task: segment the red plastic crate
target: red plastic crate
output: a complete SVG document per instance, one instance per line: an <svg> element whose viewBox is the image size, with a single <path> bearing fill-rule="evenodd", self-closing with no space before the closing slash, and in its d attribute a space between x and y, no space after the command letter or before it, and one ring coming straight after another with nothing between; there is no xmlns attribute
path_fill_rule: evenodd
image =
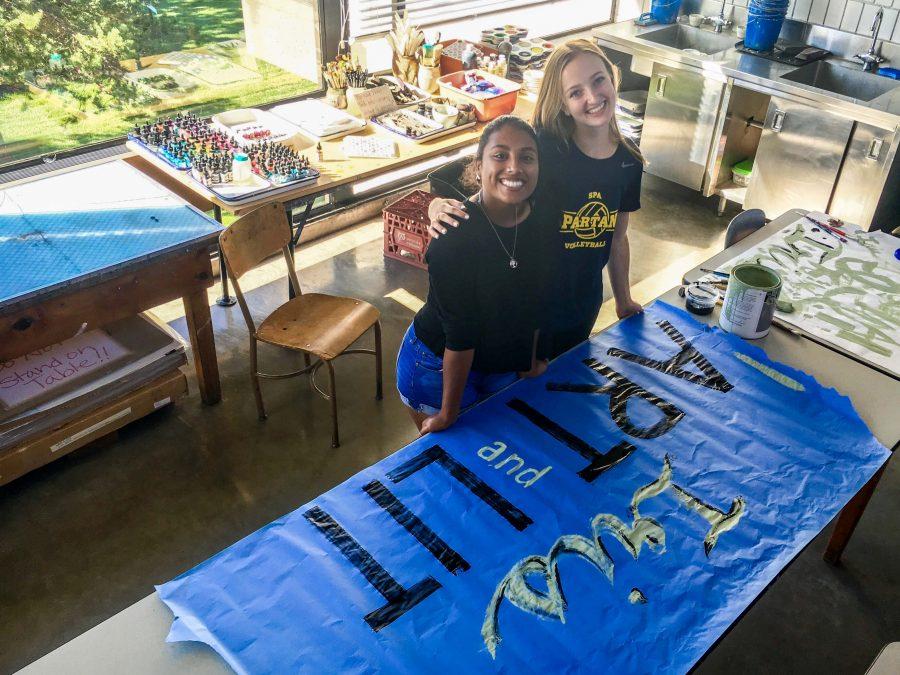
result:
<svg viewBox="0 0 900 675"><path fill-rule="evenodd" d="M428 223L428 205L437 196L421 190L416 190L389 205L383 211L384 233L384 257L393 258L423 269L428 269L424 259L430 239L427 229Z"/></svg>

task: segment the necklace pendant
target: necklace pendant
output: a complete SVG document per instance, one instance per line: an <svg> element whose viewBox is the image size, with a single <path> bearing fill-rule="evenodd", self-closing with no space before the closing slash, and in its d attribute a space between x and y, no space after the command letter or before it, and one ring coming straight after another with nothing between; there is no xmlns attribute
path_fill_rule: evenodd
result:
<svg viewBox="0 0 900 675"><path fill-rule="evenodd" d="M511 258L509 264L510 268L515 269L518 267L518 261L513 258Z"/></svg>

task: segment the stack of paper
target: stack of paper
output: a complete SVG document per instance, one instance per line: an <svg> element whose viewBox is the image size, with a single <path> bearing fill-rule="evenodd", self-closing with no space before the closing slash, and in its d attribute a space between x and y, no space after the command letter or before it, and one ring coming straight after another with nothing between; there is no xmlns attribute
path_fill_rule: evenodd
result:
<svg viewBox="0 0 900 675"><path fill-rule="evenodd" d="M103 329L93 330L0 364L0 452L57 429L91 411L132 392L177 369L186 362L184 341L171 328L146 314L117 321Z"/></svg>

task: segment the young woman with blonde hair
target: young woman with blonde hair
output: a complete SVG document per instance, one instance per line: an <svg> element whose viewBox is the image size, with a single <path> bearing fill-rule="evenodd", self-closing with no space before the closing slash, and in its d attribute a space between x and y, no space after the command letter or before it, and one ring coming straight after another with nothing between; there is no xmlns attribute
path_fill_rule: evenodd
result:
<svg viewBox="0 0 900 675"><path fill-rule="evenodd" d="M549 56L532 120L538 135L541 178L534 202L542 226L547 229L550 262L553 272L541 335L540 355L554 358L588 338L599 311L603 296L602 270L607 264L618 316L622 319L643 309L631 297L629 281L630 253L627 230L630 213L639 209L643 159L637 147L621 135L615 116L618 71L599 46L580 38L561 45ZM432 236L439 236L469 216L462 201L436 199L429 209Z"/></svg>

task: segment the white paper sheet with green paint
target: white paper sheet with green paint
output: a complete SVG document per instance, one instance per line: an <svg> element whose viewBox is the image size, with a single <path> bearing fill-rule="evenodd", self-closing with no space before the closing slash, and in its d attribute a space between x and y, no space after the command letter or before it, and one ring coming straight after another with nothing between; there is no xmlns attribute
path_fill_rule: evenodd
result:
<svg viewBox="0 0 900 675"><path fill-rule="evenodd" d="M834 234L805 218L800 218L765 240L719 267L719 271L729 272L733 266L743 262L755 262L776 270L782 275L783 286L779 300L792 304L794 312L775 311L775 322L802 331L812 337L830 344L890 374L900 375L900 262L894 254L900 247L900 240L884 232L865 232L851 223L840 227L847 237ZM825 214L809 214L818 220L828 222Z"/></svg>

